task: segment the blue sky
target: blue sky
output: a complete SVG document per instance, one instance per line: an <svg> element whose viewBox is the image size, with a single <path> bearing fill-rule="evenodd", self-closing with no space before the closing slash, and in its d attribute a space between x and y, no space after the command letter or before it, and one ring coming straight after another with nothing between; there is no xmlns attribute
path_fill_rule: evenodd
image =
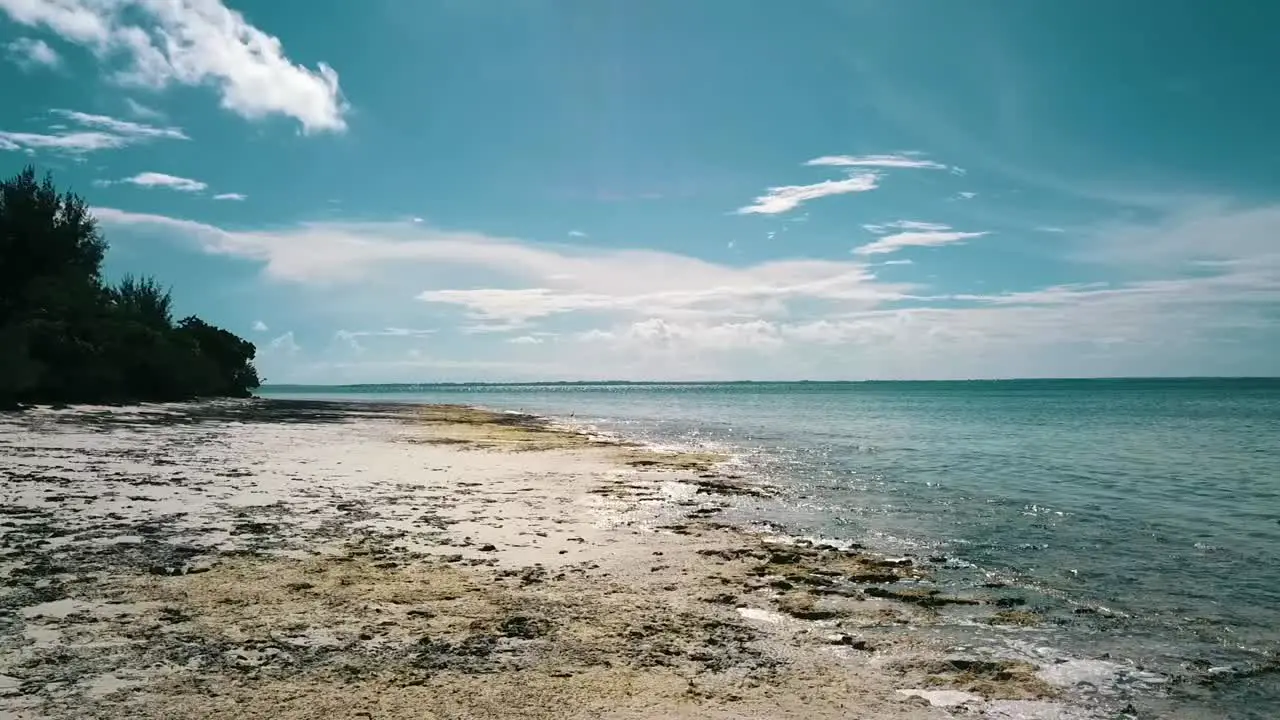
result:
<svg viewBox="0 0 1280 720"><path fill-rule="evenodd" d="M152 273L174 286L177 305L254 340L268 382L347 382L582 379L818 379L1280 374L1280 94L1273 91L1280 47L1271 36L1280 12L1258 5L1160 0L1052 2L816 0L795 4L748 1L454 0L313 0L307 10L268 0L0 0L0 170L9 175L32 161L90 200L111 246L108 270Z"/></svg>

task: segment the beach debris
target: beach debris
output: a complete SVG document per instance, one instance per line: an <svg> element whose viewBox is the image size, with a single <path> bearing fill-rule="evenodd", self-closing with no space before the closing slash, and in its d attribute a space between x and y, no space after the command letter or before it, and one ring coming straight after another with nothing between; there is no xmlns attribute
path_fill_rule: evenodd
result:
<svg viewBox="0 0 1280 720"><path fill-rule="evenodd" d="M847 633L835 633L824 637L826 644L851 647L853 649L863 651L873 651L874 649L867 641Z"/></svg>
<svg viewBox="0 0 1280 720"><path fill-rule="evenodd" d="M811 595L805 594L788 594L779 599L776 604L780 611L797 619L814 621L829 620L840 616L842 611L829 607L820 607L817 599Z"/></svg>
<svg viewBox="0 0 1280 720"><path fill-rule="evenodd" d="M911 588L900 590L894 590L878 587L869 587L864 590L865 594L871 597L886 599L915 604L924 607L939 607L947 605L980 605L981 601L974 599L943 595L941 590L929 588Z"/></svg>
<svg viewBox="0 0 1280 720"><path fill-rule="evenodd" d="M909 698L917 698L925 700L932 707L955 708L971 703L980 703L984 699L980 696L967 692L951 690L905 689L899 689L897 693Z"/></svg>
<svg viewBox="0 0 1280 720"><path fill-rule="evenodd" d="M1027 626L1034 626L1043 623L1043 618L1038 614L1033 612L1017 610L1004 610L996 613L987 619L988 623L994 625Z"/></svg>
<svg viewBox="0 0 1280 720"><path fill-rule="evenodd" d="M925 683L932 686L943 686L975 694L987 699L1029 700L1057 697L1061 691L1039 676L1037 666L1021 660L962 658L957 657L921 663L911 662L900 664L901 669L925 672Z"/></svg>

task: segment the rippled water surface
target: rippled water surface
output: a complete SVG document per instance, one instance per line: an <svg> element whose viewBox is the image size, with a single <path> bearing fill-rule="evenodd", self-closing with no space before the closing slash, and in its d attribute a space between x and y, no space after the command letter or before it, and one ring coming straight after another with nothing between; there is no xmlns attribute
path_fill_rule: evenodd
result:
<svg viewBox="0 0 1280 720"><path fill-rule="evenodd" d="M752 469L789 490L784 502L756 510L792 532L859 540L891 550L950 557L945 574L956 585L1003 581L1028 593L1031 606L1053 619L1052 627L1029 638L1034 646L1048 640L1072 657L1115 661L1146 680L1146 702L1157 714L1184 717L1280 717L1280 543L1280 380L1084 380L1052 381L638 385L277 387L264 390L263 396L459 402L552 415L664 444L717 446L737 452ZM1069 664L1086 684L1115 681L1099 665Z"/></svg>

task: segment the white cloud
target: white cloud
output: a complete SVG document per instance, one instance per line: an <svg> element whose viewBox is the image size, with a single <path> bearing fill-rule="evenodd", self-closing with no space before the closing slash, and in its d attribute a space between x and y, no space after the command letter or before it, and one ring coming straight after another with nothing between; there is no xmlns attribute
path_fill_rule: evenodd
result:
<svg viewBox="0 0 1280 720"><path fill-rule="evenodd" d="M269 329L267 325L261 320L258 320L253 323L252 330L255 332L267 332Z"/></svg>
<svg viewBox="0 0 1280 720"><path fill-rule="evenodd" d="M301 347L296 343L293 331L289 331L271 340L268 344L267 350L272 353L276 353L286 355L296 355L301 351Z"/></svg>
<svg viewBox="0 0 1280 720"><path fill-rule="evenodd" d="M62 117L79 125L99 129L123 137L141 139L168 139L187 140L191 139L178 127L163 127L123 120L107 116L62 109L53 109L51 113Z"/></svg>
<svg viewBox="0 0 1280 720"><path fill-rule="evenodd" d="M592 330L577 335L580 341L592 343L606 343L616 348L666 351L674 348L724 352L746 349L766 349L780 346L784 340L776 323L763 320L723 323L682 323L660 318L650 318L613 330Z"/></svg>
<svg viewBox="0 0 1280 720"><path fill-rule="evenodd" d="M881 236L871 243L854 248L853 253L859 255L868 255L892 253L907 247L932 247L958 243L974 238L985 236L989 232L964 232L956 231L946 225L923 222L902 220L884 225L871 225L863 227L874 233L885 232L887 228L895 228L903 231Z"/></svg>
<svg viewBox="0 0 1280 720"><path fill-rule="evenodd" d="M976 192L967 191L957 192L957 198L966 200L971 199L977 196Z"/></svg>
<svg viewBox="0 0 1280 720"><path fill-rule="evenodd" d="M213 200L226 201L243 201L247 199L247 195L239 193L221 193L213 196Z"/></svg>
<svg viewBox="0 0 1280 720"><path fill-rule="evenodd" d="M102 186L117 184L130 184L145 188L164 188L180 192L195 193L201 192L207 189L207 184L197 180L175 176L163 173L153 172L143 172L131 177L113 181L96 181L95 184Z"/></svg>
<svg viewBox="0 0 1280 720"><path fill-rule="evenodd" d="M529 323L524 320L516 320L514 321L486 321L480 324L460 326L460 330L463 334L470 335L499 334L528 329Z"/></svg>
<svg viewBox="0 0 1280 720"><path fill-rule="evenodd" d="M583 238L587 237L587 233L579 230L571 230L567 233L569 237L579 238Z"/></svg>
<svg viewBox="0 0 1280 720"><path fill-rule="evenodd" d="M511 344L524 345L534 345L541 344L545 341L540 337L529 335L526 335L512 338L507 341Z"/></svg>
<svg viewBox="0 0 1280 720"><path fill-rule="evenodd" d="M340 330L339 333L346 337L356 338L361 337L421 337L431 335L436 333L437 329L418 329L389 327L379 330L362 330L356 331Z"/></svg>
<svg viewBox="0 0 1280 720"><path fill-rule="evenodd" d="M181 129L172 127L161 127L121 120L111 117L55 108L51 113L77 124L80 129L71 129L63 124L50 124L51 133L39 133L0 131L0 150L51 150L73 154L81 154L101 150L116 149L160 139L189 139Z"/></svg>
<svg viewBox="0 0 1280 720"><path fill-rule="evenodd" d="M778 186L769 188L765 194L755 198L754 203L738 209L737 214L777 214L787 212L810 200L840 194L866 192L877 188L879 176L874 173L859 173L842 180L829 180L809 185Z"/></svg>
<svg viewBox="0 0 1280 720"><path fill-rule="evenodd" d="M359 354L365 353L366 349L359 341L358 337L355 333L344 330L339 330L334 333L334 340L344 344L351 350Z"/></svg>
<svg viewBox="0 0 1280 720"><path fill-rule="evenodd" d="M881 265L889 266L902 265L910 265L914 264L914 261L909 259L898 259L894 260L890 260L882 262Z"/></svg>
<svg viewBox="0 0 1280 720"><path fill-rule="evenodd" d="M902 153L900 154L878 154L857 156L845 155L824 156L806 161L805 166L896 168L905 169L949 169L949 166L922 158L919 153Z"/></svg>
<svg viewBox="0 0 1280 720"><path fill-rule="evenodd" d="M58 68L62 62L60 55L43 40L22 37L11 42L6 45L7 55L20 67L25 70L31 70L41 68Z"/></svg>
<svg viewBox="0 0 1280 720"><path fill-rule="evenodd" d="M1061 247L1082 253L1071 266L1082 274L1082 283L1057 286L1014 285L1005 292L937 295L915 284L889 282L861 258L846 261L776 260L738 268L673 253L546 244L438 230L408 223L317 223L286 230L234 232L190 221L104 209L97 213L112 242L134 242L150 233L187 243L195 250L238 258L263 268L265 297L296 296L296 307L327 327L382 328L346 332L366 351L353 357L344 343L330 343L336 355L267 353L262 370L274 379L390 381L412 379L517 379L908 378L1261 372L1280 337L1274 313L1280 305L1280 251L1273 242L1280 229L1280 207L1243 210L1207 207L1148 226L1110 226L1064 238ZM471 333L405 362L408 343L372 340L424 325ZM538 362L516 362L509 342L537 346ZM535 343L518 337L545 338L543 331L559 332L563 341Z"/></svg>
<svg viewBox="0 0 1280 720"><path fill-rule="evenodd" d="M949 230L950 226L944 224L907 220L901 220L882 224L866 224L862 225L863 229L875 234L884 234L889 232L894 229L912 231L942 231Z"/></svg>
<svg viewBox="0 0 1280 720"><path fill-rule="evenodd" d="M123 147L131 143L128 139L100 132L61 132L50 134L0 131L0 150L12 151L23 150L31 151L42 150L52 150L76 154Z"/></svg>
<svg viewBox="0 0 1280 720"><path fill-rule="evenodd" d="M1063 228L1054 226L1039 226L1034 229L1041 232L1060 234L1058 233L1064 233L1067 231Z"/></svg>
<svg viewBox="0 0 1280 720"><path fill-rule="evenodd" d="M338 73L321 61L314 70L292 62L285 54L280 40L249 24L241 13L229 9L219 0L56 0L0 0L0 9L19 25L47 28L65 40L88 47L105 63L122 56L129 65L114 77L122 83L159 89L173 84L191 86L211 85L218 90L223 107L249 120L279 114L299 121L304 132L345 131L347 105L340 90Z"/></svg>
<svg viewBox="0 0 1280 720"><path fill-rule="evenodd" d="M851 311L906 296L911 285L878 282L864 263L851 261L783 260L736 268L668 252L538 244L471 233L451 233L405 223L357 224L314 224L283 232L232 232L190 221L102 208L94 213L114 233L177 233L208 253L235 256L261 264L267 278L319 288L349 288L348 293L388 298L387 302L416 296L432 315L461 312L469 333L514 331L538 320L577 313L638 318L708 318L731 319L785 315L793 303L822 302Z"/></svg>
<svg viewBox="0 0 1280 720"><path fill-rule="evenodd" d="M125 98L125 103L130 112L133 116L147 120L160 120L164 118L164 113L138 102L131 98Z"/></svg>
<svg viewBox="0 0 1280 720"><path fill-rule="evenodd" d="M878 188L881 172L851 170L846 178L841 180L829 180L807 185L794 185L770 187L765 194L755 198L753 204L737 209L737 214L778 214L787 212L810 200L834 195L869 191ZM859 156L845 155L824 156L809 160L803 165L859 169L864 168L889 169L947 169L961 173L961 169L951 167L920 157L920 153L902 153Z"/></svg>

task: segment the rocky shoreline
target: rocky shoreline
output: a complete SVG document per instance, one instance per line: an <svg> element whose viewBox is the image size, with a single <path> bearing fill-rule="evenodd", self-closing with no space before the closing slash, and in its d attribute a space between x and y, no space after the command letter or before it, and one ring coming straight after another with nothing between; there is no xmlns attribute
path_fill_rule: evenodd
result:
<svg viewBox="0 0 1280 720"><path fill-rule="evenodd" d="M0 718L338 718L947 717L962 710L992 717L1087 717L1057 702L1061 690L1025 661L957 654L927 631L950 606L980 606L994 623L1015 626L1037 620L999 588L965 597L944 595L928 584L928 562L758 533L715 521L722 509L775 492L722 470L714 454L662 452L555 427L537 418L457 407L259 400L124 408L43 409L0 417L0 563L7 587L0 599Z"/></svg>

